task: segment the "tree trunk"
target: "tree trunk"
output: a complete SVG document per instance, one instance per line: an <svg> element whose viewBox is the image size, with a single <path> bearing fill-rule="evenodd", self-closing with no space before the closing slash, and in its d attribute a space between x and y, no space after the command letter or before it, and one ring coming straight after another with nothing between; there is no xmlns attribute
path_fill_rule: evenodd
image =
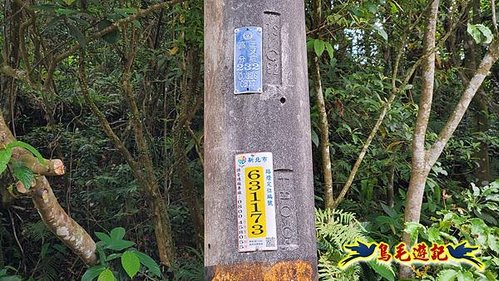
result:
<svg viewBox="0 0 499 281"><path fill-rule="evenodd" d="M15 69L19 66L19 32L21 21L21 17L22 13L21 8L16 1L10 0L6 0L4 10L4 19L10 19L4 21L3 46L1 55L5 63ZM7 113L5 120L7 124L8 124L14 121L14 108L17 91L17 83L15 78L1 75L0 78L0 110ZM14 134L15 136L15 130L13 130Z"/></svg>
<svg viewBox="0 0 499 281"><path fill-rule="evenodd" d="M321 161L324 180L323 184L325 208L330 209L334 208L333 180L331 162L329 138L329 125L324 96L322 86L321 79L319 58L314 53L313 58L313 68L314 73L313 77L314 87L314 91L316 94L316 102L319 112L319 129L320 141L319 145L322 162Z"/></svg>
<svg viewBox="0 0 499 281"><path fill-rule="evenodd" d="M198 55L199 53L197 47L191 46L185 53L185 61L183 69L183 79L181 85L181 99L177 121L173 129L174 141L173 147L175 158L175 169L181 183L183 200L187 205L193 224L198 246L202 247L203 243L204 229L204 222L202 210L198 194L197 189L192 179L192 173L188 163L188 157L186 151L187 134L186 133L187 129L199 108L202 102L203 96L199 93L198 88L200 77L200 69L201 65L196 62L200 59Z"/></svg>
<svg viewBox="0 0 499 281"><path fill-rule="evenodd" d="M492 178L490 167L489 147L487 142L481 139L480 144L478 149L474 154L478 166L475 171L476 178L477 178L480 186L484 186L489 184ZM485 133L488 131L489 127L488 111L487 96L484 90L480 89L477 94L477 98L473 100L477 109L474 113L473 118L475 122L474 127L474 133Z"/></svg>
<svg viewBox="0 0 499 281"><path fill-rule="evenodd" d="M439 0L433 0L428 17L428 23L424 39L424 53L429 53L422 65L422 91L419 103L419 108L414 131L414 136L412 146L411 176L407 193L405 213L405 222L419 222L422 202L426 179L431 168L427 162L425 152L425 137L431 110L432 101L434 86L435 60L435 52L431 50L435 49L435 37L438 12ZM411 274L410 268L405 266L401 266L400 278L408 278ZM411 243L409 233L403 233L403 240L408 246Z"/></svg>
<svg viewBox="0 0 499 281"><path fill-rule="evenodd" d="M319 148L321 156L321 163L324 182L323 181L324 198L325 208L330 209L334 208L333 178L332 173L330 148L329 139L329 124L325 100L322 86L320 64L320 59L315 52L311 52L312 62L312 67L313 91L316 97L316 104L319 111L319 134L320 138L319 143ZM313 17L313 25L312 29L317 29L320 27L322 20L321 11L322 13L322 0L314 0L313 3L314 8Z"/></svg>
<svg viewBox="0 0 499 281"><path fill-rule="evenodd" d="M145 190L153 211L153 216L152 216L156 241L160 260L163 265L170 267L175 260L175 249L170 219L168 213L168 209L164 199L161 194L155 178L153 183L152 181Z"/></svg>
<svg viewBox="0 0 499 281"><path fill-rule="evenodd" d="M499 57L499 41L494 40L490 45L480 64L469 81L461 97L444 126L439 134L435 143L427 150L424 149L424 138L430 110L432 93L428 91L432 86L433 77L428 75L434 67L434 61L429 57L425 61L423 68L423 91L420 103L413 145L413 155L411 176L405 209L405 222L419 222L426 179L431 168L435 164L452 135L459 124L467 109L472 99L480 87L491 68ZM427 37L435 29L431 27L436 24L436 11L438 7L438 0L432 2L432 7L429 19L429 27L425 37L425 50L428 48L428 40L435 42ZM412 274L408 267L401 267L400 278L407 278ZM410 246L410 235L404 232L403 241Z"/></svg>

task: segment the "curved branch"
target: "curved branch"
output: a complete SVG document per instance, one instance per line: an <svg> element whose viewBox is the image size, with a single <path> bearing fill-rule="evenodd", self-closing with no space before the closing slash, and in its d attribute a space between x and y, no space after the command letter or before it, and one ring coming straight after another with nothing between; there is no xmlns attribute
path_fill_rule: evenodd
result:
<svg viewBox="0 0 499 281"><path fill-rule="evenodd" d="M136 13L125 18L117 21L113 23L107 27L99 31L91 36L85 41L88 43L97 39L101 38L106 35L117 30L125 25L150 14L155 11L165 8L169 6L183 2L183 0L173 0L164 2L152 5L146 9L141 9ZM56 64L74 53L79 50L82 46L78 43L67 50L57 55L54 59L54 63Z"/></svg>
<svg viewBox="0 0 499 281"><path fill-rule="evenodd" d="M31 197L37 210L40 215L42 220L53 233L66 245L87 264L91 265L95 264L97 260L96 251L96 244L88 233L75 221L67 214L58 202L53 192L47 179L42 175L37 175L32 188L25 193ZM43 173L48 174L52 173L58 175L63 173L63 168L62 161L58 160L47 160L49 165L41 167L37 159L32 156L30 152L20 148L15 148L12 155L12 160L19 160L27 163L34 172L39 170ZM2 114L0 114L0 145L4 146L8 143L16 140L6 124ZM18 189L23 188L18 185Z"/></svg>

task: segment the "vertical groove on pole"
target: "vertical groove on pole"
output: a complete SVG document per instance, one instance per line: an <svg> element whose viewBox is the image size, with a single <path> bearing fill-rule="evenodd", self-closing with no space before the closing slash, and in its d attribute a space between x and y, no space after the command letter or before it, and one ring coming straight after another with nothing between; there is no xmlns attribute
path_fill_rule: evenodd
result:
<svg viewBox="0 0 499 281"><path fill-rule="evenodd" d="M207 280L315 280L317 276L316 268L317 264L314 215L314 202L310 132L310 121L305 34L304 2L296 0L291 1L281 0L268 1L260 0L205 0L205 128L205 267ZM237 153L272 152L273 158L278 250L242 253L238 252L234 158ZM233 81L234 29L243 26L258 26L263 28L263 94L235 95Z"/></svg>

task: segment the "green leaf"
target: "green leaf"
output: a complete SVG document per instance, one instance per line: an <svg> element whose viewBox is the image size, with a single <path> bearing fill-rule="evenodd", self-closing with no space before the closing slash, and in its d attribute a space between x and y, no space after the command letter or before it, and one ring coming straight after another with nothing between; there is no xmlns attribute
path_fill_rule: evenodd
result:
<svg viewBox="0 0 499 281"><path fill-rule="evenodd" d="M117 30L115 30L103 36L102 39L106 41L107 43L112 44L116 43L119 39L119 31ZM97 24L98 30L100 31L104 29L113 24L113 22L107 19L104 19Z"/></svg>
<svg viewBox="0 0 499 281"><path fill-rule="evenodd" d="M104 233L100 232L95 232L95 235L102 241L107 245L111 242L111 240L110 236Z"/></svg>
<svg viewBox="0 0 499 281"><path fill-rule="evenodd" d="M325 42L319 39L315 39L314 42L314 50L318 58L319 57L323 54L323 53L325 49Z"/></svg>
<svg viewBox="0 0 499 281"><path fill-rule="evenodd" d="M488 239L488 244L489 248L497 253L499 253L499 248L497 244L498 240L497 236L496 236L492 234L488 234L487 241Z"/></svg>
<svg viewBox="0 0 499 281"><path fill-rule="evenodd" d="M121 257L121 263L124 269L130 278L133 278L138 272L140 268L140 261L136 254L135 253L130 251L125 251Z"/></svg>
<svg viewBox="0 0 499 281"><path fill-rule="evenodd" d="M105 267L101 265L97 265L99 266L94 266L87 269L87 270L82 277L81 281L90 281L95 279L100 273L104 271Z"/></svg>
<svg viewBox="0 0 499 281"><path fill-rule="evenodd" d="M378 274L390 281L394 281L395 279L395 273L392 269L390 265L381 264L375 261L376 260L372 260L368 262L370 267Z"/></svg>
<svg viewBox="0 0 499 281"><path fill-rule="evenodd" d="M21 181L26 189L30 189L31 187L31 183L32 183L34 179L34 175L32 171L21 163L20 162L16 162L12 167L12 172L14 176L17 180Z"/></svg>
<svg viewBox="0 0 499 281"><path fill-rule="evenodd" d="M136 244L135 243L131 241L123 240L112 240L111 238L111 240L107 246L105 247L112 250L119 251L123 250L132 246Z"/></svg>
<svg viewBox="0 0 499 281"><path fill-rule="evenodd" d="M64 3L69 6L70 6L76 1L74 0L64 0Z"/></svg>
<svg viewBox="0 0 499 281"><path fill-rule="evenodd" d="M56 14L61 15L69 16L72 15L77 14L77 11L72 9L60 8L56 8L58 9L55 9Z"/></svg>
<svg viewBox="0 0 499 281"><path fill-rule="evenodd" d="M97 281L116 281L116 279L112 271L108 268L107 268L101 272L98 277Z"/></svg>
<svg viewBox="0 0 499 281"><path fill-rule="evenodd" d="M319 137L315 130L312 129L311 134L311 138L313 143L317 148L319 145Z"/></svg>
<svg viewBox="0 0 499 281"><path fill-rule="evenodd" d="M483 40L483 43L490 44L491 43L493 39L493 35L490 29L486 26L482 24L477 24L476 26L477 28L481 33L486 38L484 42Z"/></svg>
<svg viewBox="0 0 499 281"><path fill-rule="evenodd" d="M122 254L120 253L113 253L106 257L106 261L110 261L121 257Z"/></svg>
<svg viewBox="0 0 499 281"><path fill-rule="evenodd" d="M464 272L460 271L457 275L457 280L460 281L474 281L473 275L472 273L468 271Z"/></svg>
<svg viewBox="0 0 499 281"><path fill-rule="evenodd" d="M52 4L34 4L36 5L31 5L31 8L36 11L53 12L59 6Z"/></svg>
<svg viewBox="0 0 499 281"><path fill-rule="evenodd" d="M496 219L495 219L493 215L492 215L487 212L483 212L483 211L477 215L478 217L483 219L489 223L495 225L498 223Z"/></svg>
<svg viewBox="0 0 499 281"><path fill-rule="evenodd" d="M428 237L428 241L433 242L439 242L442 240L440 236L440 230L435 226L430 226L432 227L428 228L427 233Z"/></svg>
<svg viewBox="0 0 499 281"><path fill-rule="evenodd" d="M394 2L390 2L390 12L391 14L395 14L398 13L399 10L397 6Z"/></svg>
<svg viewBox="0 0 499 281"><path fill-rule="evenodd" d="M331 59L334 58L334 49L332 45L328 42L326 42L325 47L328 54Z"/></svg>
<svg viewBox="0 0 499 281"><path fill-rule="evenodd" d="M133 251L139 259L141 264L145 266L151 273L158 277L161 277L161 271L159 266L152 258L145 254L137 251Z"/></svg>
<svg viewBox="0 0 499 281"><path fill-rule="evenodd" d="M416 241L417 238L420 230L424 230L425 229L424 226L418 223L414 222L407 222L405 225L404 233L405 232L409 234L410 234L411 240L411 244L415 241Z"/></svg>
<svg viewBox="0 0 499 281"><path fill-rule="evenodd" d="M455 270L451 269L446 269L448 270L442 270L438 275L437 281L451 281L455 280L456 276L457 276L457 272Z"/></svg>
<svg viewBox="0 0 499 281"><path fill-rule="evenodd" d="M116 8L115 7L114 12L120 14L124 16L127 16L133 14L137 12L137 8Z"/></svg>
<svg viewBox="0 0 499 281"><path fill-rule="evenodd" d="M126 230L122 227L117 227L113 229L112 229L110 233L110 236L112 240L121 240L125 236Z"/></svg>
<svg viewBox="0 0 499 281"><path fill-rule="evenodd" d="M68 21L67 26L68 26L70 35L76 39L80 45L80 46L85 47L87 41L84 35L80 29L75 25L69 22Z"/></svg>
<svg viewBox="0 0 499 281"><path fill-rule="evenodd" d="M12 149L16 147L20 147L25 149L31 152L38 160L41 164L45 164L45 160L42 155L38 152L38 150L29 144L21 141L14 141L8 144L7 143L6 149Z"/></svg>
<svg viewBox="0 0 499 281"><path fill-rule="evenodd" d="M490 29L484 25L482 24L476 24L476 25L468 23L467 30L467 31L472 37L477 44L483 43L487 44L491 43L492 39L493 39L493 35Z"/></svg>
<svg viewBox="0 0 499 281"><path fill-rule="evenodd" d="M107 267L108 265L108 263L106 259L107 258L102 245L104 242L102 241L100 241L96 243L96 250L98 255L98 259L101 265Z"/></svg>
<svg viewBox="0 0 499 281"><path fill-rule="evenodd" d="M373 29L386 41L388 41L388 35L382 26L374 25L373 24Z"/></svg>
<svg viewBox="0 0 499 281"><path fill-rule="evenodd" d="M381 206L384 212L391 217L397 217L397 212L392 208L382 203L381 202Z"/></svg>
<svg viewBox="0 0 499 281"><path fill-rule="evenodd" d="M480 31L476 28L476 26L469 23L468 22L467 29L468 34L470 34L476 43L480 43L481 41Z"/></svg>
<svg viewBox="0 0 499 281"><path fill-rule="evenodd" d="M0 281L23 281L23 280L20 276L16 275L11 275L13 276L5 276L0 278Z"/></svg>
<svg viewBox="0 0 499 281"><path fill-rule="evenodd" d="M11 158L12 154L12 149L6 148L1 150L0 151L0 174L2 174L5 170Z"/></svg>
<svg viewBox="0 0 499 281"><path fill-rule="evenodd" d="M306 47L307 45L307 50L312 50L314 43L315 39L311 39L307 38Z"/></svg>

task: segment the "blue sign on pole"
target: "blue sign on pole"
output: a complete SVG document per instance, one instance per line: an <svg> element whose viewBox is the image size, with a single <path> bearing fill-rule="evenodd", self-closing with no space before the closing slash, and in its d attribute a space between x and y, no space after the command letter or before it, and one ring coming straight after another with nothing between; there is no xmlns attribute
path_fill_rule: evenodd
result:
<svg viewBox="0 0 499 281"><path fill-rule="evenodd" d="M262 28L249 26L250 27L242 27L234 29L234 94L257 93L263 93L262 80Z"/></svg>

